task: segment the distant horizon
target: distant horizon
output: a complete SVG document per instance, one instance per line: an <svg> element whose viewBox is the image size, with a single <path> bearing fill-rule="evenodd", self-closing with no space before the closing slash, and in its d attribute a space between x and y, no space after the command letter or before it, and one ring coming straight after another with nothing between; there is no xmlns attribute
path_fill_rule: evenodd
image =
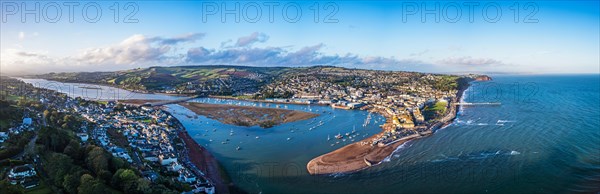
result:
<svg viewBox="0 0 600 194"><path fill-rule="evenodd" d="M410 72L419 73L436 74L459 75L466 75L470 74L494 76L527 75L600 75L600 73L593 72L591 73L547 73L525 72L437 72L415 71L392 70L378 69L374 69L355 67L334 66L330 65L322 65L300 66L262 66L240 65L179 65L177 66L157 66L141 67L109 71L67 71L57 72L33 73L8 73L0 72L1 76L15 77L26 76L30 76L50 74L71 73L98 73L113 72L126 71L138 69L161 68L189 67L208 67L212 66L235 67L244 67L267 68L299 68L322 67L332 67L349 69L372 70L378 71L399 72Z"/></svg>

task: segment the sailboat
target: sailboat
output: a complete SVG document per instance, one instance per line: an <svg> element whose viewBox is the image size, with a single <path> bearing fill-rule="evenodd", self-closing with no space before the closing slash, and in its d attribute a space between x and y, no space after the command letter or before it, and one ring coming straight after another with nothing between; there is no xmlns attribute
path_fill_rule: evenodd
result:
<svg viewBox="0 0 600 194"><path fill-rule="evenodd" d="M342 136L339 132L335 137L335 138L340 139L342 139Z"/></svg>

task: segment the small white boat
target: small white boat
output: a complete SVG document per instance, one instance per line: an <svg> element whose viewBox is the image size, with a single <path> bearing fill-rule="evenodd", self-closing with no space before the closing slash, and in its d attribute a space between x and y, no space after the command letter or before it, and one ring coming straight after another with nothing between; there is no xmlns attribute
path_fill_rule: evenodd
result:
<svg viewBox="0 0 600 194"><path fill-rule="evenodd" d="M288 136L287 141L291 140L291 137L289 137Z"/></svg>
<svg viewBox="0 0 600 194"><path fill-rule="evenodd" d="M368 166L372 166L372 162L368 160L365 158L364 157L364 161Z"/></svg>
<svg viewBox="0 0 600 194"><path fill-rule="evenodd" d="M339 132L335 137L335 138L340 139L342 139L343 138L341 134Z"/></svg>
<svg viewBox="0 0 600 194"><path fill-rule="evenodd" d="M241 150L241 147L239 146L235 149L237 150Z"/></svg>
<svg viewBox="0 0 600 194"><path fill-rule="evenodd" d="M257 136L254 138L258 139L261 137Z"/></svg>

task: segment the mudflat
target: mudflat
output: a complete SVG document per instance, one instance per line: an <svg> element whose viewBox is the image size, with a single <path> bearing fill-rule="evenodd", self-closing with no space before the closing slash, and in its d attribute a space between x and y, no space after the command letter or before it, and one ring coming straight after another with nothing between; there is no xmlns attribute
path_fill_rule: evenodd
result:
<svg viewBox="0 0 600 194"><path fill-rule="evenodd" d="M178 103L199 115L202 115L212 119L218 120L223 123L241 126L259 126L265 128L273 127L273 126L285 123L309 119L318 116L318 114L310 113L301 111L273 108L263 108L259 107L243 106L220 104L210 104L190 102Z"/></svg>

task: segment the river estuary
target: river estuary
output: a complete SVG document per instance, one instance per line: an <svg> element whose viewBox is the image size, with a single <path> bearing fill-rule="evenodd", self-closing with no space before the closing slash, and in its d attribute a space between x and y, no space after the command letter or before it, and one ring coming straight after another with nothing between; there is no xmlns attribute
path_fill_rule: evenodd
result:
<svg viewBox="0 0 600 194"><path fill-rule="evenodd" d="M175 104L167 105L166 109L180 120L194 139L213 153L223 166L232 180L241 188L252 193L389 193L408 192L412 193L483 192L501 193L512 192L567 192L582 191L587 192L600 190L600 118L599 77L595 75L556 75L552 76L496 76L492 82L474 82L464 95L464 102L501 102L501 106L462 106L455 122L429 137L411 141L403 145L382 164L356 173L321 176L310 176L306 170L306 163L313 158L351 143L351 138L340 142L334 138L335 134L357 131L356 142L380 131L379 125L386 121L380 115L372 115L368 125L363 126L369 114L364 111L333 109L327 106L289 105L206 98L194 99L195 102L292 109L316 113L321 115L313 119L288 123L265 129L258 127L242 127L224 124L195 114L186 108ZM176 99L180 97L157 94L140 94L106 86L83 84L62 83L36 79L22 79L37 86L56 90L74 97L82 97L94 100L135 99Z"/></svg>

